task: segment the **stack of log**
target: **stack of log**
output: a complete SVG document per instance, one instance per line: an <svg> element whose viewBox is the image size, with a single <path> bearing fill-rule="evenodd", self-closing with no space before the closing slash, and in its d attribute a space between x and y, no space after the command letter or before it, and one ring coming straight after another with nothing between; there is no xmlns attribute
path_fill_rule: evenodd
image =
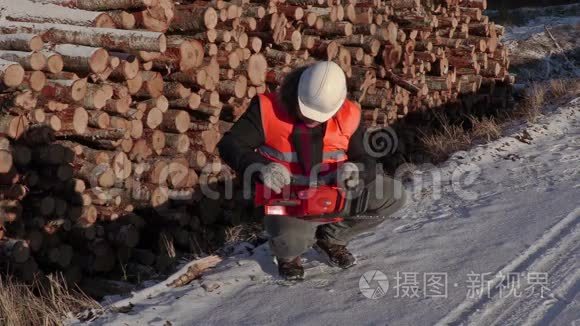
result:
<svg viewBox="0 0 580 326"><path fill-rule="evenodd" d="M163 270L175 255L174 246L190 251L200 247L200 241L212 241L223 236L224 225L240 217L222 210L234 207L233 202L205 197L199 189L231 179L231 172L221 162L215 149L220 137L243 114L250 100L257 94L275 90L291 69L319 60L333 60L345 70L352 97L360 103L368 126L385 127L410 113L448 105L467 112L478 107L506 107L512 82L507 49L498 41L504 30L483 15L487 0L289 0L175 1L169 0L0 0L0 254L16 273L28 279L38 271L64 270L70 280L79 281L82 274L108 272L131 263L140 271L153 266Z"/></svg>

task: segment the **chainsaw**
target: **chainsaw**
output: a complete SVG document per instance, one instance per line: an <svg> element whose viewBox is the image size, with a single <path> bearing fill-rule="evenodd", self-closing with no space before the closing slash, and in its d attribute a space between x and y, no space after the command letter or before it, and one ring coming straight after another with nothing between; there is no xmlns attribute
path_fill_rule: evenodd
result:
<svg viewBox="0 0 580 326"><path fill-rule="evenodd" d="M258 207L263 207L265 217L272 216L286 216L290 218L296 218L313 222L339 222L366 211L368 204L368 192L365 190L361 191L350 190L342 188L337 185L330 185L324 184L312 186L293 184L284 187L279 195L258 181L255 188L254 204Z"/></svg>

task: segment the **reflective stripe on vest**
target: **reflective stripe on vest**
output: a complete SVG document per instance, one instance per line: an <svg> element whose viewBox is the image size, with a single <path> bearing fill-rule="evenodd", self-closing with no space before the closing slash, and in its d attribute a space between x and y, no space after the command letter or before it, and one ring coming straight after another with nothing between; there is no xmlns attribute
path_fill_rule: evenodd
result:
<svg viewBox="0 0 580 326"><path fill-rule="evenodd" d="M326 174L328 175L319 176L321 175L316 176L292 175L292 184L305 186L306 185L313 186L325 184L330 184L335 178L334 174Z"/></svg>
<svg viewBox="0 0 580 326"><path fill-rule="evenodd" d="M299 162L298 158L298 154L295 152L281 152L269 146L264 145L260 147L259 146L258 151L269 156L285 162L291 163L295 163ZM324 162L326 160L343 161L347 159L347 155L345 151L341 150L332 151L324 152L322 158Z"/></svg>
<svg viewBox="0 0 580 326"><path fill-rule="evenodd" d="M287 111L279 102L275 94L261 94L259 97L263 131L265 140L263 145L255 150L271 161L279 163L287 167L293 177L293 182L297 184L310 185L316 183L316 178L308 175L303 175L302 167L299 161L296 149L291 139L294 126L297 122L294 116ZM337 166L348 159L346 152L349 144L350 138L358 127L361 119L361 109L355 104L347 100L339 110L336 115L326 122L325 133L323 137L322 158L322 165L327 169L323 171L322 182L329 182Z"/></svg>

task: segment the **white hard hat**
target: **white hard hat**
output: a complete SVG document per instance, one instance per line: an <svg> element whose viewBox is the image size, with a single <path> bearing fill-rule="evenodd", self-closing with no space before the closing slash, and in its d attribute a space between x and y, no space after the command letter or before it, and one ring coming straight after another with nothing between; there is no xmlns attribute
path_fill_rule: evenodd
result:
<svg viewBox="0 0 580 326"><path fill-rule="evenodd" d="M299 81L298 90L298 102L300 111L303 116L309 119L319 122L324 122L328 120L338 111L345 101L347 94L346 76L340 66L333 62L329 61L323 61L315 64L306 69L302 74Z"/></svg>

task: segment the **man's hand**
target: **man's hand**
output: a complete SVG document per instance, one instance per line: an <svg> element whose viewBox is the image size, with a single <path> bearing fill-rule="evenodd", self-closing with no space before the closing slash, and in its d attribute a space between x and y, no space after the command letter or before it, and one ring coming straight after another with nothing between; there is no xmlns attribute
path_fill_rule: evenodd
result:
<svg viewBox="0 0 580 326"><path fill-rule="evenodd" d="M348 189L354 189L358 187L361 182L360 177L360 172L358 166L354 163L350 162L346 162L340 166L337 172L337 178L339 185L344 187Z"/></svg>
<svg viewBox="0 0 580 326"><path fill-rule="evenodd" d="M263 166L260 171L262 180L265 186L273 190L277 194L281 193L283 187L289 185L291 182L291 175L287 168L281 164L277 163L270 163L270 164Z"/></svg>

